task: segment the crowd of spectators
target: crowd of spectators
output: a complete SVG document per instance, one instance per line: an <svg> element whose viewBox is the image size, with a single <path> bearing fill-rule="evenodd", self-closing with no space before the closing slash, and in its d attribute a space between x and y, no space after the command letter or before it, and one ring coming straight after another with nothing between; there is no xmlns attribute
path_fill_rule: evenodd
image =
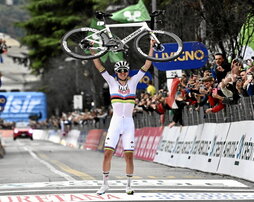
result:
<svg viewBox="0 0 254 202"><path fill-rule="evenodd" d="M161 125L165 125L165 111L172 110L173 114L172 122L167 126L172 127L177 123L184 125L182 118L182 110L187 105L193 105L195 110L200 110L200 107L206 105L205 113L215 113L224 109L226 104L237 104L241 96L242 97L254 95L254 57L247 60L243 60L240 58L234 58L230 64L220 52L214 55L214 62L209 70L201 71L197 74L187 75L183 73L182 78L175 78L179 80L175 97L176 107L173 108L169 106L167 101L168 93L164 90L160 90L156 93L152 95L150 92L141 93L140 99L136 98L136 103L135 112L148 112L154 111L160 114L160 119Z"/></svg>
<svg viewBox="0 0 254 202"><path fill-rule="evenodd" d="M134 114L141 113L151 114L155 112L160 115L160 123L162 126L167 125L172 128L175 124L184 125L182 117L182 111L186 105L194 107L190 108L199 111L199 109L205 109L205 113L215 113L224 109L227 104L237 104L240 98L254 95L254 57L247 60L243 60L240 58L233 59L231 63L228 63L224 56L220 53L216 53L214 56L214 62L209 69L188 75L184 73L180 78L176 77L178 81L175 97L175 107L168 105L169 93L166 89L156 90L152 83L150 82L145 92L140 92L135 101ZM83 112L77 112L63 113L60 117L56 116L52 116L45 121L41 122L31 120L31 126L34 128L54 128L61 129L65 135L72 127L89 125L98 129L99 124L105 124L107 120L112 114L111 108L95 108L97 109L87 110ZM171 110L172 118L170 123L165 123L165 113L169 111ZM3 128L9 128L14 126L8 123L0 122L0 126Z"/></svg>

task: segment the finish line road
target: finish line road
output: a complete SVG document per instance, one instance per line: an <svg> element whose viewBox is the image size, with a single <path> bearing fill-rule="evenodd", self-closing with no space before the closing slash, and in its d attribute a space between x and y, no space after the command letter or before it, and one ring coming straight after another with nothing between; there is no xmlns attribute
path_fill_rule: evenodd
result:
<svg viewBox="0 0 254 202"><path fill-rule="evenodd" d="M59 202L82 201L193 201L254 201L254 188L253 183L246 181L226 176L217 175L180 168L175 168L163 165L145 161L135 160L135 175L133 178L132 184L135 191L135 195L127 195L125 192L126 181L125 176L125 164L124 159L118 157L114 157L109 181L110 189L106 194L99 196L95 194L97 189L102 185L101 166L103 155L101 152L97 152L71 148L45 141L37 140L32 141L24 139L15 141L11 139L5 139L4 141L6 152L5 158L0 159L0 202Z"/></svg>

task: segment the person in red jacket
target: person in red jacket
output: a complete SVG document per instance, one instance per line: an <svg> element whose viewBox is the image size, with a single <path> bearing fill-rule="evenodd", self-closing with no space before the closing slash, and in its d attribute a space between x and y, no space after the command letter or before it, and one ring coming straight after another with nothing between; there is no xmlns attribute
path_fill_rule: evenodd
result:
<svg viewBox="0 0 254 202"><path fill-rule="evenodd" d="M206 113L215 113L219 111L220 111L225 108L225 104L222 102L224 98L223 96L219 95L218 90L215 86L214 88L214 79L212 77L208 77L203 80L205 87L207 91L208 97L208 101L211 107L206 110Z"/></svg>

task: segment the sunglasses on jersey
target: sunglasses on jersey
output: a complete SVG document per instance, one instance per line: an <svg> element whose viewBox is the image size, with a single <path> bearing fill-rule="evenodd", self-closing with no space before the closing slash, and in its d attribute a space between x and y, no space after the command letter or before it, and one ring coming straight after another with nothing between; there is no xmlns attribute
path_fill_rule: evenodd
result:
<svg viewBox="0 0 254 202"><path fill-rule="evenodd" d="M129 71L126 69L120 69L115 72L119 73L127 73Z"/></svg>

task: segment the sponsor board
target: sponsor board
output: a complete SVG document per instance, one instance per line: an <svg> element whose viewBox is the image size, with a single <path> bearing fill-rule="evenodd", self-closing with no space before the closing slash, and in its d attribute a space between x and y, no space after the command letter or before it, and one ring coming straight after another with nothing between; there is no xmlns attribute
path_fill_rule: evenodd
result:
<svg viewBox="0 0 254 202"><path fill-rule="evenodd" d="M254 181L254 175L251 168L253 168L254 164L254 137L253 133L254 127L253 121L243 121L239 122L235 122L231 123L231 126L226 140L224 143L224 148L221 154L221 159L218 170L219 173L228 174L249 180Z"/></svg>

